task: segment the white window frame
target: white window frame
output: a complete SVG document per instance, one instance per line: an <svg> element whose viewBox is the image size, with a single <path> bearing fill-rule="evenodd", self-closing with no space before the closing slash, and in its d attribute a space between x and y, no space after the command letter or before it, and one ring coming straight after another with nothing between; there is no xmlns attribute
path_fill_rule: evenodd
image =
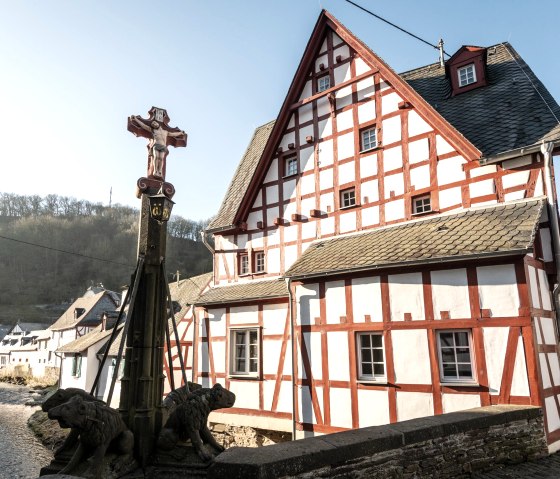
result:
<svg viewBox="0 0 560 479"><path fill-rule="evenodd" d="M79 378L81 377L82 355L80 354L74 354L72 358L72 363L71 376L74 377Z"/></svg>
<svg viewBox="0 0 560 479"><path fill-rule="evenodd" d="M319 93L327 90L331 87L330 80L330 76L331 75L327 74L317 78L317 93Z"/></svg>
<svg viewBox="0 0 560 479"><path fill-rule="evenodd" d="M442 384L453 384L474 385L478 385L476 377L476 368L473 351L472 330L468 329L456 329L452 330L441 330L437 331L437 341L438 357L440 372L440 380ZM449 347L445 346L445 349L453 349L455 358L454 362L448 362L448 364L455 364L457 374L454 376L445 376L444 368L443 357L441 338L441 334L453 334L453 346ZM459 377L458 371L458 367L460 364L470 364L471 372L471 377ZM457 349L468 349L470 362L466 363L467 362L457 360ZM466 333L468 340L468 346L457 346L455 335L459 333Z"/></svg>
<svg viewBox="0 0 560 479"><path fill-rule="evenodd" d="M239 276L242 276L250 274L250 270L249 257L248 253L243 253L239 255Z"/></svg>
<svg viewBox="0 0 560 479"><path fill-rule="evenodd" d="M297 175L299 171L299 168L297 156L292 156L285 159L285 172L284 176L286 177L290 176Z"/></svg>
<svg viewBox="0 0 560 479"><path fill-rule="evenodd" d="M264 251L258 251L254 252L254 272L257 273L264 273L265 271L265 255Z"/></svg>
<svg viewBox="0 0 560 479"><path fill-rule="evenodd" d="M378 147L377 131L375 127L373 127L361 131L360 134L361 147L361 151L364 152L371 150ZM371 140L373 136L374 141Z"/></svg>
<svg viewBox="0 0 560 479"><path fill-rule="evenodd" d="M412 198L412 214L417 215L432 212L431 195L426 195L418 196ZM429 200L426 204L425 200ZM422 204L418 204L419 201Z"/></svg>
<svg viewBox="0 0 560 479"><path fill-rule="evenodd" d="M474 63L469 64L457 69L457 72L459 87L463 87L476 83L477 79L476 76L476 71ZM472 79L469 78L471 72L472 74ZM462 74L464 74L464 79L463 81Z"/></svg>
<svg viewBox="0 0 560 479"><path fill-rule="evenodd" d="M356 349L358 357L357 359L358 363L358 380L364 382L377 382L386 383L387 379L387 372L384 337L382 332L363 331L356 334ZM361 343L361 338L364 336L370 336L370 341L372 336L381 337L381 347L373 347L371 341L369 349L371 356L371 361L366 361L371 364L372 370L372 374L365 374L363 371L363 365L364 361L362 355L363 355ZM382 362L374 361L373 354L373 350L379 350L380 348L382 352ZM382 364L384 373L382 374L375 374L375 364Z"/></svg>
<svg viewBox="0 0 560 479"><path fill-rule="evenodd" d="M256 327L252 328L231 328L229 336L230 340L230 362L229 366L230 376L237 376L258 378L260 375L260 362L261 358L260 337L260 328ZM244 333L245 343L244 341L245 350L243 358L237 356L238 336L239 333ZM256 371L251 371L251 360L250 349L251 345L256 345L257 351L256 358ZM244 359L245 363L244 369L237 368L237 359ZM250 337L252 332L256 333L256 343L250 343Z"/></svg>
<svg viewBox="0 0 560 479"><path fill-rule="evenodd" d="M356 201L356 192L354 187L348 188L340 191L340 208L343 209L350 208L356 206L357 202Z"/></svg>

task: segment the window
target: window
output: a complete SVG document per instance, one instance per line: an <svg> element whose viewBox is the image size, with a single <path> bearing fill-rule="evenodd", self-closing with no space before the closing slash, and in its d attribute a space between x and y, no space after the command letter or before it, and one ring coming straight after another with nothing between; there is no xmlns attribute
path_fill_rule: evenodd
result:
<svg viewBox="0 0 560 479"><path fill-rule="evenodd" d="M230 372L234 375L247 375L256 376L258 373L259 351L259 338L258 329L236 329L231 331L231 348L232 352Z"/></svg>
<svg viewBox="0 0 560 479"><path fill-rule="evenodd" d="M366 151L377 147L376 131L375 127L361 132L361 145L362 151Z"/></svg>
<svg viewBox="0 0 560 479"><path fill-rule="evenodd" d="M376 380L385 379L386 375L385 370L385 364L383 342L383 337L381 333L358 333L357 337L358 341L358 360L359 372L358 370L359 379L366 380Z"/></svg>
<svg viewBox="0 0 560 479"><path fill-rule="evenodd" d="M356 205L355 190L354 188L352 188L341 191L340 196L340 200L341 208L347 208Z"/></svg>
<svg viewBox="0 0 560 479"><path fill-rule="evenodd" d="M459 88L476 82L476 76L474 64L470 64L463 67L458 68L457 72L459 81Z"/></svg>
<svg viewBox="0 0 560 479"><path fill-rule="evenodd" d="M241 254L239 257L239 275L244 275L249 274L249 259L248 254Z"/></svg>
<svg viewBox="0 0 560 479"><path fill-rule="evenodd" d="M81 370L82 356L78 354L77 354L73 356L72 361L72 367L71 376L79 378L81 375Z"/></svg>
<svg viewBox="0 0 560 479"><path fill-rule="evenodd" d="M254 255L254 272L257 273L261 273L265 271L265 253L261 251L262 252L256 252Z"/></svg>
<svg viewBox="0 0 560 479"><path fill-rule="evenodd" d="M290 157L285 160L285 172L284 176L289 176L296 175L298 172L298 162L297 157Z"/></svg>
<svg viewBox="0 0 560 479"><path fill-rule="evenodd" d="M438 332L438 348L440 365L441 377L442 382L459 382L474 383L475 379L473 373L471 334L470 330L459 330L457 331L442 331Z"/></svg>
<svg viewBox="0 0 560 479"><path fill-rule="evenodd" d="M320 77L317 79L317 91L318 93L326 90L330 88L330 79L329 75L325 75Z"/></svg>
<svg viewBox="0 0 560 479"><path fill-rule="evenodd" d="M424 196L416 197L412 199L413 205L413 214L419 214L429 212L431 212L431 198L429 194Z"/></svg>

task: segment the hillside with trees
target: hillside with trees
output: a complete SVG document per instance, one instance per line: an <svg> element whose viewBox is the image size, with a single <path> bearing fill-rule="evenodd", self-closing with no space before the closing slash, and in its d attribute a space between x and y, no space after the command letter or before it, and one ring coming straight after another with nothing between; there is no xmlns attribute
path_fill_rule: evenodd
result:
<svg viewBox="0 0 560 479"><path fill-rule="evenodd" d="M27 319L13 317L16 306L27 307L33 305L60 304L82 295L89 286L100 284L109 289L119 292L123 285L129 284L135 267L138 229L138 210L127 206L115 205L111 207L76 199L54 195L44 197L0 193L0 292L0 322L13 322L17 319ZM166 263L170 281L173 274L179 271L182 278L210 271L212 267L211 255L200 239L200 233L206 225L207 221L194 221L174 215L168 224L168 238Z"/></svg>

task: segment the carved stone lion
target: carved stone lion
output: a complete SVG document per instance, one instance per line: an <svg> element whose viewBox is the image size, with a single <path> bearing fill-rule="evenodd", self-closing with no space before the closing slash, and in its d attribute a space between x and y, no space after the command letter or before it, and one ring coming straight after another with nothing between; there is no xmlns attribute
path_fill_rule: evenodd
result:
<svg viewBox="0 0 560 479"><path fill-rule="evenodd" d="M85 401L80 395L75 395L67 402L51 408L48 413L49 418L58 420L62 427L70 427L79 433L79 445L67 466L59 473L63 474L71 473L78 464L88 456L93 454L93 463L92 467L95 478L101 478L103 459L108 448L111 444L117 448L121 454L132 454L134 439L133 434L128 429L117 411L100 402Z"/></svg>
<svg viewBox="0 0 560 479"><path fill-rule="evenodd" d="M42 404L42 410L48 413L52 408L67 402L74 396L80 396L84 401L104 403L104 402L96 398L82 389L74 388L69 388L65 389L61 388L56 391L45 400ZM73 428L62 444L54 453L55 457L66 451L70 451L77 443L79 432L78 430ZM71 426L63 424L59 421L59 425L64 428L67 428Z"/></svg>
<svg viewBox="0 0 560 479"><path fill-rule="evenodd" d="M235 401L235 395L219 384L215 384L212 388L202 388L194 390L188 395L182 403L177 406L162 430L158 442L159 447L166 450L172 449L179 440L184 441L190 438L193 446L203 462L211 460L215 454L204 445L207 444L216 450L221 452L225 448L218 444L207 427L208 414L212 411L218 409L232 407Z"/></svg>

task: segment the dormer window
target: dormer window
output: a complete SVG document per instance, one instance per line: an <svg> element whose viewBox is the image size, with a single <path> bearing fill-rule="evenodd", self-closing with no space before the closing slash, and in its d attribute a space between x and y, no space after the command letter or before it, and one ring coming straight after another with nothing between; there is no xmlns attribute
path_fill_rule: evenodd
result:
<svg viewBox="0 0 560 479"><path fill-rule="evenodd" d="M477 81L474 62L470 64L465 66L457 69L458 80L459 82L459 87L463 87L471 84Z"/></svg>
<svg viewBox="0 0 560 479"><path fill-rule="evenodd" d="M317 79L317 91L318 93L326 90L330 88L330 78L328 74L323 76L322 76Z"/></svg>
<svg viewBox="0 0 560 479"><path fill-rule="evenodd" d="M430 195L423 195L421 196L415 197L412 199L413 215L419 215L425 213L432 212L431 203L431 199Z"/></svg>

